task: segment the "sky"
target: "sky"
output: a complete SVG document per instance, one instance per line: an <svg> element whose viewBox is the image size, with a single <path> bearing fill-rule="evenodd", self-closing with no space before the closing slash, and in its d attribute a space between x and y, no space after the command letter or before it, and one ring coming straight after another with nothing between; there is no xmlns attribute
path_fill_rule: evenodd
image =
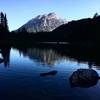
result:
<svg viewBox="0 0 100 100"><path fill-rule="evenodd" d="M37 16L37 15L46 14L53 12L54 12L60 17L69 21L74 20L76 20L89 17L93 17L93 15L97 12L99 15L100 13L100 0L0 0L0 11L2 11L7 14L8 22L10 31L14 30L20 27L28 21L33 18Z"/></svg>

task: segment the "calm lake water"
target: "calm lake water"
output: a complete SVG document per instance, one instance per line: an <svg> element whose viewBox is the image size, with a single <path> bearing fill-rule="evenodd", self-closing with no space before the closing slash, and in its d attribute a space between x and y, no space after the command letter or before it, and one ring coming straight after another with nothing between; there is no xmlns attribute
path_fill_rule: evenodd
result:
<svg viewBox="0 0 100 100"><path fill-rule="evenodd" d="M79 61L76 56L76 58L67 56L67 54L62 54L51 48L18 48L20 49L16 48L4 47L0 49L0 100L68 100L66 99L71 100L100 100L100 83L99 79L93 86L84 87L80 86L76 86L72 87L70 82L70 78L73 73L74 72L79 69L88 69L90 68L94 70L100 75L100 66L93 64L88 61L83 61L81 60Z"/></svg>

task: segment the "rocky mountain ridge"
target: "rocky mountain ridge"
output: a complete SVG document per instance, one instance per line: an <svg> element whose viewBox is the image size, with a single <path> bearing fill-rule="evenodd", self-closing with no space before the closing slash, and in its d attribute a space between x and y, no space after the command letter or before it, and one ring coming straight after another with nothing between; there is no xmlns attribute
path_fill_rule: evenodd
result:
<svg viewBox="0 0 100 100"><path fill-rule="evenodd" d="M30 33L33 32L48 32L52 31L58 27L66 23L67 23L67 21L62 19L57 16L57 14L53 13L48 13L50 14L39 15L36 17L32 19L18 29L16 30L19 32L26 31Z"/></svg>

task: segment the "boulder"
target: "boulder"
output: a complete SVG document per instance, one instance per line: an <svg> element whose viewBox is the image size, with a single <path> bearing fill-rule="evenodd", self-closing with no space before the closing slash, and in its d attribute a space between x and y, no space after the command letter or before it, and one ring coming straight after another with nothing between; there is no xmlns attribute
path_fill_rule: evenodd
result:
<svg viewBox="0 0 100 100"><path fill-rule="evenodd" d="M99 79L99 75L98 74L95 70L91 69L78 69L77 71L73 72L73 73L69 79L70 81L71 87L90 87L96 85Z"/></svg>

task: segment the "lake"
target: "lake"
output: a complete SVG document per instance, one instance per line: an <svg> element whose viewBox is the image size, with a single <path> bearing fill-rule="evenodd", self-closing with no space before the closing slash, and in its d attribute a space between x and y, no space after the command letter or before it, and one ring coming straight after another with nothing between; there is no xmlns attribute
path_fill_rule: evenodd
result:
<svg viewBox="0 0 100 100"><path fill-rule="evenodd" d="M86 85L72 84L70 78L74 72L78 70L79 69L90 69L96 71L97 74L100 75L100 70L99 61L96 62L97 58L95 57L97 57L96 53L92 52L87 53L84 49L81 53L81 50L77 49L73 49L66 47L58 47L60 46L54 47L56 46L50 47L18 47L2 46L4 47L0 47L0 99L3 100L52 100L76 100L100 100L100 83L99 79L95 82L91 81L91 84L87 83ZM75 83L78 80L76 79Z"/></svg>

